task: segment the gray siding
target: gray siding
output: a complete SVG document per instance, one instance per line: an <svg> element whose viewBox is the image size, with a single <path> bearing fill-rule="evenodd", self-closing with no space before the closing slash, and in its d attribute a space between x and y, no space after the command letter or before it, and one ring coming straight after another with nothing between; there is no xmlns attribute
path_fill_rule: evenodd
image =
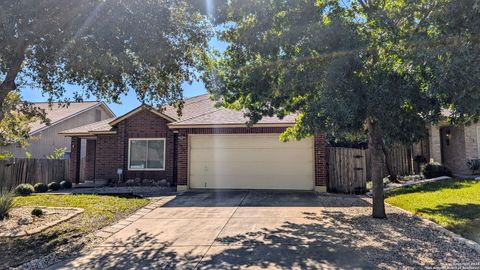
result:
<svg viewBox="0 0 480 270"><path fill-rule="evenodd" d="M32 158L43 158L52 153L56 149L66 147L68 152L70 149L71 138L58 134L59 132L96 122L96 110L101 110L101 120L107 119L113 117L102 106L98 106L73 117L55 125L53 125L42 131L33 135L29 142L30 145L25 149L12 145L4 147L0 147L0 151L8 151L13 153L14 157L22 158L27 156L26 155L27 150L32 156Z"/></svg>

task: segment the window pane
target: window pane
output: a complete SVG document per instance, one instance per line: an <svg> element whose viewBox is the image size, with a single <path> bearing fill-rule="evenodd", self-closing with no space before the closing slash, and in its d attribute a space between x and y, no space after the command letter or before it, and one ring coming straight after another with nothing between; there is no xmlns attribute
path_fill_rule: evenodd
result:
<svg viewBox="0 0 480 270"><path fill-rule="evenodd" d="M130 168L133 169L142 169L146 168L146 160L145 162L146 155L146 151L147 141L141 140L131 140L130 149Z"/></svg>
<svg viewBox="0 0 480 270"><path fill-rule="evenodd" d="M164 149L165 145L163 140L150 140L152 141L148 141L148 151L147 168L154 169L163 169L164 167Z"/></svg>

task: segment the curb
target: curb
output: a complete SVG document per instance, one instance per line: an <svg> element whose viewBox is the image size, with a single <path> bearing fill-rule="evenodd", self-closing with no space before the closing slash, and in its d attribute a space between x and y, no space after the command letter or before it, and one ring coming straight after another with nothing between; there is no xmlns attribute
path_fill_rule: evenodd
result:
<svg viewBox="0 0 480 270"><path fill-rule="evenodd" d="M444 180L452 179L452 177L446 176L442 176L440 177L433 178L427 179L422 179L424 180L405 182L405 183L394 187L384 188L383 192L384 191L385 192L399 188L400 188L413 185L426 183L439 181ZM365 194L366 195L369 197L372 197L372 192L370 191Z"/></svg>
<svg viewBox="0 0 480 270"><path fill-rule="evenodd" d="M389 204L390 203L385 202L385 204L406 214L420 220L423 223L428 227L437 231L452 238L456 241L466 245L474 250L479 254L480 254L480 244L473 241L465 238L460 235L453 232L445 228L434 222L423 217L419 216L397 206Z"/></svg>

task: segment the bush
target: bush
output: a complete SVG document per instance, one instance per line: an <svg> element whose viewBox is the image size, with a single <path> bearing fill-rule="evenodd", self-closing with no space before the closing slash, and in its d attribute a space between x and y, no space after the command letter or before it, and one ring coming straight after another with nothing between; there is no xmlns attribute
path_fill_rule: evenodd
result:
<svg viewBox="0 0 480 270"><path fill-rule="evenodd" d="M34 187L30 184L19 184L15 189L15 194L21 196L25 196L29 195L35 191Z"/></svg>
<svg viewBox="0 0 480 270"><path fill-rule="evenodd" d="M52 182L48 184L48 188L51 190L56 191L60 189L60 185L56 182Z"/></svg>
<svg viewBox="0 0 480 270"><path fill-rule="evenodd" d="M434 178L442 176L452 176L452 174L450 170L441 164L439 163L431 162L433 163L429 163L422 167L421 171L425 178L427 179Z"/></svg>
<svg viewBox="0 0 480 270"><path fill-rule="evenodd" d="M41 216L45 213L44 212L42 209L38 208L34 208L31 213L32 216L40 217Z"/></svg>
<svg viewBox="0 0 480 270"><path fill-rule="evenodd" d="M43 193L48 191L48 186L46 184L42 183L38 183L34 185L34 188L35 192L39 193Z"/></svg>
<svg viewBox="0 0 480 270"><path fill-rule="evenodd" d="M72 187L72 183L70 181L66 180L65 181L61 181L60 183L60 187L63 189L71 189Z"/></svg>
<svg viewBox="0 0 480 270"><path fill-rule="evenodd" d="M14 206L13 195L11 192L4 190L0 190L0 220L2 220L5 218L7 218L10 211L13 207Z"/></svg>

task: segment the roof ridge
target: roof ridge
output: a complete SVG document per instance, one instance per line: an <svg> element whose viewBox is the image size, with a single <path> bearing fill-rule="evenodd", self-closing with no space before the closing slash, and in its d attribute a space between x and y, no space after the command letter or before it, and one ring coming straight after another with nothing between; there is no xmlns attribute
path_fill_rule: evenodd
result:
<svg viewBox="0 0 480 270"><path fill-rule="evenodd" d="M197 115L189 118L183 119L180 121L173 122L172 124L182 123L182 122L193 119L203 116L214 113L223 109L225 108L216 108L216 109L206 112L202 114Z"/></svg>
<svg viewBox="0 0 480 270"><path fill-rule="evenodd" d="M68 102L56 101L52 102L44 101L37 101L39 102L33 101L25 101L28 103L35 104L39 104L39 103L43 104L52 103L73 103L77 104L86 103L102 103L102 101L87 101L75 102L71 101L73 102L67 101Z"/></svg>

